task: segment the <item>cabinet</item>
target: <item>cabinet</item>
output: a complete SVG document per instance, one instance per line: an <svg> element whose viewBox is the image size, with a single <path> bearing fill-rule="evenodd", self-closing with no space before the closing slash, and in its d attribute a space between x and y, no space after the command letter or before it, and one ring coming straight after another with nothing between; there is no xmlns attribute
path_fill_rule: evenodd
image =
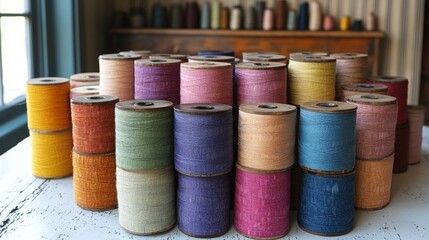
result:
<svg viewBox="0 0 429 240"><path fill-rule="evenodd" d="M162 53L195 55L198 51L205 50L234 50L236 57L241 57L242 52L249 51L274 51L285 56L292 52L310 51L315 52L342 53L366 53L369 57L369 76L379 75L379 67L380 46L384 33L379 31L288 31L278 30L268 31L246 30L214 30L192 29L132 29L118 28L109 30L109 51L116 52L134 50L150 50L154 53Z"/></svg>

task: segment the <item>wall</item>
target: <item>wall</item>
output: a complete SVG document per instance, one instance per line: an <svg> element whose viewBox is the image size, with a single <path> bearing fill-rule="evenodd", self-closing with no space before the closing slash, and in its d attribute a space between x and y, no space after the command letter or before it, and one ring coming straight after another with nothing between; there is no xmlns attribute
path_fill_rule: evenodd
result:
<svg viewBox="0 0 429 240"><path fill-rule="evenodd" d="M424 9L425 0L415 0L411 1L405 0L320 0L325 14L330 14L339 19L346 14L353 19L364 19L372 10L379 19L378 25L380 30L385 32L385 38L382 45L380 64L380 75L391 75L408 77L409 81L408 100L409 104L417 104L419 99L420 78L421 64L423 31ZM116 10L129 11L131 1L115 0L114 4L108 5L113 8L109 11ZM226 5L231 6L239 2L244 6L254 4L255 0L222 0ZM165 4L176 2L184 2L179 0L163 0L159 1L153 0L140 1L150 6L153 2L160 2ZM300 3L307 1L305 0L287 0L290 9L297 9ZM98 0L84 2L99 2L96 7L106 7L104 1ZM267 5L272 7L275 1L273 0L267 0ZM94 38L93 32L88 29L89 33L88 38ZM94 41L92 46L101 47ZM202 3L208 0L197 0ZM99 37L95 37L102 41L103 39ZM107 10L104 13L110 14ZM94 56L87 56L93 59ZM106 21L103 26L106 27Z"/></svg>

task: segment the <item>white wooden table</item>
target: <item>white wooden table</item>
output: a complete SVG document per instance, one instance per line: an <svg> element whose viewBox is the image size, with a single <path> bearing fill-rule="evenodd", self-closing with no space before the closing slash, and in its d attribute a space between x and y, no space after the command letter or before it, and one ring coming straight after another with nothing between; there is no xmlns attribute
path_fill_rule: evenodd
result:
<svg viewBox="0 0 429 240"><path fill-rule="evenodd" d="M132 235L121 229L118 223L118 210L99 212L92 212L79 208L74 201L72 181L71 177L53 180L38 179L31 175L30 142L28 137L11 150L0 156L0 239L119 239L192 239L179 231L177 227L164 234L146 237ZM421 164L410 166L406 173L394 174L392 192L392 201L386 208L375 211L356 211L354 229L348 234L336 237L323 237L310 234L305 232L298 227L296 220L296 212L291 212L291 228L289 234L282 239L401 239L406 240L429 239L429 127L424 127L423 153ZM247 239L235 231L231 225L230 231L219 239Z"/></svg>

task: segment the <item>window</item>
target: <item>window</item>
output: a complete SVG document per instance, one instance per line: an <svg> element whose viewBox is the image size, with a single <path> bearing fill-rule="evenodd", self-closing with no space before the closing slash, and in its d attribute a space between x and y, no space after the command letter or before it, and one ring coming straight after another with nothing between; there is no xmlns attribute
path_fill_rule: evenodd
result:
<svg viewBox="0 0 429 240"><path fill-rule="evenodd" d="M29 38L30 40L30 0L0 0L0 108L11 103L19 97L25 95L26 81L31 77L31 52Z"/></svg>

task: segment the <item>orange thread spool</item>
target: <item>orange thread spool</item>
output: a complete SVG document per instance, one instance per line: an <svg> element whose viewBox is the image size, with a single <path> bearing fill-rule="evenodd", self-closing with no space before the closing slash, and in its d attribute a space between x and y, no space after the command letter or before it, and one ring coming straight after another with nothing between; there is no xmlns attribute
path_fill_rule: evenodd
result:
<svg viewBox="0 0 429 240"><path fill-rule="evenodd" d="M118 98L114 96L102 95L96 95L94 96L82 96L71 99L71 109L73 128L73 141L75 150L82 153L105 153L115 151L115 119L114 115L115 105L118 101Z"/></svg>
<svg viewBox="0 0 429 240"><path fill-rule="evenodd" d="M116 208L117 206L116 175L115 153L97 154L82 154L73 150L72 154L74 175L73 178L73 185L76 204L85 209L92 210L106 210Z"/></svg>
<svg viewBox="0 0 429 240"><path fill-rule="evenodd" d="M364 160L356 159L356 177L355 200L355 207L359 209L374 210L381 209L389 204L391 196L391 187L394 158L394 154L393 154L385 158L376 160Z"/></svg>

